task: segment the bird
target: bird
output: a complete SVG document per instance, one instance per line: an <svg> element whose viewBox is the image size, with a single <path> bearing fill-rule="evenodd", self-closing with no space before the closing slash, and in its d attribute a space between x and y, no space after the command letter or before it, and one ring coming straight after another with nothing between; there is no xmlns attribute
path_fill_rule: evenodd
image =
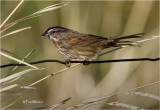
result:
<svg viewBox="0 0 160 110"><path fill-rule="evenodd" d="M47 36L49 40L51 40L55 46L58 51L68 59L66 61L69 68L70 64L70 61L76 60L77 61L91 61L97 58L101 51L108 48L113 47L119 47L125 45L129 45L133 46L133 42L131 41L125 40L123 39L136 38L141 38L141 35L144 35L144 33L141 33L129 35L112 37L104 37L91 34L82 33L71 29L59 26L49 27L43 34L42 32L42 36Z"/></svg>

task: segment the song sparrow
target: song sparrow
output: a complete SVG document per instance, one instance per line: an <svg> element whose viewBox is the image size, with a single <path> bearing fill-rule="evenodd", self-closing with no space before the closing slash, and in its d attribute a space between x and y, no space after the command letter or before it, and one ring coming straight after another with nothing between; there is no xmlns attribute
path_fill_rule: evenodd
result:
<svg viewBox="0 0 160 110"><path fill-rule="evenodd" d="M70 60L76 59L85 61L96 59L99 53L104 49L111 47L117 47L125 45L132 45L131 42L132 41L121 41L122 39L135 38L139 38L143 33L136 34L124 36L112 37L106 38L108 37L103 37L90 34L81 33L70 29L58 26L53 27L49 28L41 35L43 36L47 36L52 41L59 52Z"/></svg>

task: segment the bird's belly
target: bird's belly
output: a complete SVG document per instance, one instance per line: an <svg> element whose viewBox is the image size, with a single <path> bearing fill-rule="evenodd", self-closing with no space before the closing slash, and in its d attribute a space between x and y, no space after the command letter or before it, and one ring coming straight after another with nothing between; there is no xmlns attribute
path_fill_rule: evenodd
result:
<svg viewBox="0 0 160 110"><path fill-rule="evenodd" d="M58 50L60 53L70 59L79 59L88 60L92 60L96 58L99 52L100 51L94 48L88 47L73 47L67 48L63 47L59 47Z"/></svg>

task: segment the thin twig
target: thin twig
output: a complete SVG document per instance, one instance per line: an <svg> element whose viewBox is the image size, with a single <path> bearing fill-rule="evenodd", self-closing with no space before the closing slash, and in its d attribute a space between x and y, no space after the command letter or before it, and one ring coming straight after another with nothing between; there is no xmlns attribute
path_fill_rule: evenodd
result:
<svg viewBox="0 0 160 110"><path fill-rule="evenodd" d="M69 68L65 68L56 72L53 73L35 82L27 86L33 86L38 83L46 79L59 73L64 72L64 71L69 70L69 69L79 65L81 63L77 63L79 64L76 64L72 66Z"/></svg>
<svg viewBox="0 0 160 110"><path fill-rule="evenodd" d="M36 49L32 49L24 58L22 61L25 61L35 50ZM10 73L7 74L6 77L12 74L19 66L17 66L13 68ZM20 62L19 64L21 64Z"/></svg>
<svg viewBox="0 0 160 110"><path fill-rule="evenodd" d="M0 51L5 52L9 54L18 56L18 55L5 49L0 48Z"/></svg>
<svg viewBox="0 0 160 110"><path fill-rule="evenodd" d="M160 60L160 58L136 58L134 59L124 59L110 60L96 61L70 61L70 63L81 63L85 65L87 65L93 63L106 63L119 62L123 62L138 61L156 61ZM38 64L48 62L54 62L66 65L66 62L64 61L56 60L52 59L54 60L42 60L33 62L29 62L29 64L34 65L34 64ZM0 68L3 68L11 66L27 66L25 64L21 64L11 63L12 64L1 65Z"/></svg>

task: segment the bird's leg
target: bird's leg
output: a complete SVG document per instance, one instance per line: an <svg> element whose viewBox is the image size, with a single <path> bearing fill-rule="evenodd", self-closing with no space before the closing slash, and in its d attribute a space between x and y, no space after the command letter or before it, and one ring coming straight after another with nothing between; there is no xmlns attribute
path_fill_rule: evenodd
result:
<svg viewBox="0 0 160 110"><path fill-rule="evenodd" d="M71 59L66 59L68 60L65 60L66 67L70 67L71 65Z"/></svg>
<svg viewBox="0 0 160 110"><path fill-rule="evenodd" d="M66 61L65 59L66 67L70 67L71 65L71 61L83 61L83 65L88 65L89 64L88 60L78 59L67 59Z"/></svg>
<svg viewBox="0 0 160 110"><path fill-rule="evenodd" d="M89 64L88 60L84 60L83 65L88 65Z"/></svg>
<svg viewBox="0 0 160 110"><path fill-rule="evenodd" d="M82 61L83 65L88 65L88 63L89 65L88 60L84 59L86 60L82 59L71 59L71 61Z"/></svg>

